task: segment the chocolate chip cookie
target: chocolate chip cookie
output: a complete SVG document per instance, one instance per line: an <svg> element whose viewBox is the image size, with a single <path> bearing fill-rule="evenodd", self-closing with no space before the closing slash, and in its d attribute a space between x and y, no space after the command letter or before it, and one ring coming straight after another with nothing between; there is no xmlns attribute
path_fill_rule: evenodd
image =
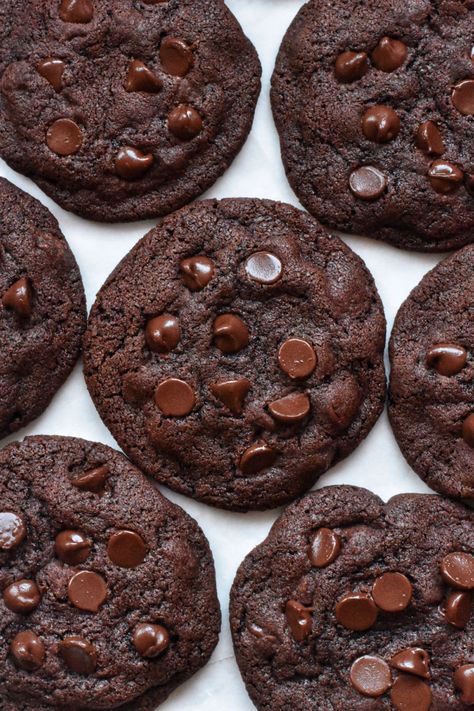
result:
<svg viewBox="0 0 474 711"><path fill-rule="evenodd" d="M474 704L474 615L473 610L474 570L474 513L469 509L434 495L405 494L392 498L386 505L370 491L359 488L338 485L309 494L288 508L274 525L267 539L249 554L239 569L231 593L230 617L236 656L246 687L257 709L268 711L389 711L460 711Z"/></svg>
<svg viewBox="0 0 474 711"><path fill-rule="evenodd" d="M0 6L0 155L15 169L33 178L40 187L63 207L91 219L107 221L130 220L165 214L187 203L207 189L226 169L248 136L260 87L260 64L254 48L222 0L8 0Z"/></svg>
<svg viewBox="0 0 474 711"><path fill-rule="evenodd" d="M283 39L273 78L272 101L287 177L304 206L330 228L372 236L406 249L432 251L453 249L474 241L474 49L473 44L474 6L471 0L461 2L412 0L408 3L391 1L311 0L302 8Z"/></svg>
<svg viewBox="0 0 474 711"><path fill-rule="evenodd" d="M77 359L86 322L85 299L79 269L55 218L43 205L4 179L0 179L0 438L15 431L41 414L71 371Z"/></svg>
<svg viewBox="0 0 474 711"><path fill-rule="evenodd" d="M217 641L220 622L212 557L206 539L194 520L178 507L166 500L124 456L104 445L73 438L37 436L9 446L0 453L0 689L0 706L3 711L34 711L119 708L125 711L150 711L166 699L172 690L206 663Z"/></svg>
<svg viewBox="0 0 474 711"><path fill-rule="evenodd" d="M101 289L91 313L85 340L85 377L99 413L123 449L142 470L176 490L210 504L236 510L266 509L289 501L309 488L330 466L349 454L369 432L383 408L385 392L383 357L385 326L382 306L371 276L362 261L338 238L329 236L312 217L290 206L256 198L198 202L165 219L128 254Z"/></svg>
<svg viewBox="0 0 474 711"><path fill-rule="evenodd" d="M390 420L400 448L412 467L430 487L446 495L474 501L474 394L472 386L474 375L474 246L467 246L442 262L425 276L401 307L396 318L390 342L391 374Z"/></svg>

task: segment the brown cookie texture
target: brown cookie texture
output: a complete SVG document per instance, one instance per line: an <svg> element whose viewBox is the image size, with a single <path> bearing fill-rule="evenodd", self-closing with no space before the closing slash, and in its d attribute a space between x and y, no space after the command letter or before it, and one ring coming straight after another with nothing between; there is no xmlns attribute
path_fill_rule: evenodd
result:
<svg viewBox="0 0 474 711"><path fill-rule="evenodd" d="M3 641L0 650L0 707L6 711L108 709L119 708L125 711L152 711L178 686L206 663L216 645L220 626L220 612L216 595L214 566L207 540L194 520L177 506L169 502L123 455L106 446L74 438L37 436L7 446L0 454L0 635Z"/></svg>
<svg viewBox="0 0 474 711"><path fill-rule="evenodd" d="M385 328L383 309L372 278L362 261L339 238L328 235L313 218L291 206L266 200L229 199L198 202L165 219L126 256L99 292L86 331L84 369L88 387L100 415L128 456L145 472L179 492L217 506L237 510L264 509L290 501L309 487L333 464L349 454L369 432L383 408L385 393L383 355Z"/></svg>
<svg viewBox="0 0 474 711"><path fill-rule="evenodd" d="M64 208L91 219L103 221L134 220L166 214L187 203L209 188L231 163L249 133L260 88L261 67L254 48L222 0L161 0L9 0L0 6L0 155L15 169L27 175Z"/></svg>
<svg viewBox="0 0 474 711"><path fill-rule="evenodd" d="M6 180L0 179L0 437L4 437L22 427L41 414L70 373L78 357L86 321L85 297L79 270L74 257L52 214L39 202Z"/></svg>
<svg viewBox="0 0 474 711"><path fill-rule="evenodd" d="M448 496L474 501L474 394L472 388L474 373L474 324L473 319L474 297L474 246L467 246L441 262L423 278L400 308L395 321L390 342L391 375L389 413L394 434L406 459L421 478L433 489Z"/></svg>
<svg viewBox="0 0 474 711"><path fill-rule="evenodd" d="M305 207L328 227L384 240L399 248L427 251L450 250L474 241L474 156L471 148L474 138L474 51L473 46L474 6L471 0L390 2L311 0L302 7L283 38L272 80L272 106L281 144L282 156L289 182Z"/></svg>
<svg viewBox="0 0 474 711"><path fill-rule="evenodd" d="M274 525L265 541L249 554L239 568L231 591L230 620L237 662L252 701L260 711L376 711L460 711L472 705L474 657L472 643L474 628L472 601L474 582L474 513L466 507L434 495L408 494L396 496L386 504L366 489L334 485L309 494L287 508Z"/></svg>

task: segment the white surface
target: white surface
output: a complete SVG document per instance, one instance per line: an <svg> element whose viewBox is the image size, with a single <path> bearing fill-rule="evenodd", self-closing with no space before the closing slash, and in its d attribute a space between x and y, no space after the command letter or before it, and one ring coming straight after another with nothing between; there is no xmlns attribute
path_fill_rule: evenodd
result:
<svg viewBox="0 0 474 711"><path fill-rule="evenodd" d="M207 667L174 693L159 709L165 711L249 711L254 708L247 695L234 659L227 618L228 594L237 567L248 552L264 538L279 512L275 511L255 514L234 514L216 510L164 489L164 493L196 518L208 537L214 554L223 619L220 643ZM269 83L279 45L288 25L303 2L299 0L228 0L228 4L257 48L263 67L263 86L252 132L245 146L228 171L205 196L218 198L252 196L276 199L299 205L285 178L269 102ZM0 160L0 173L42 201L55 215L79 262L90 307L100 286L117 263L153 225L152 221L129 224L102 225L86 221L62 210L44 195L32 182L10 170ZM343 483L365 486L386 499L399 492L429 491L403 460L384 413L368 438L351 456L320 479L318 486ZM366 262L375 278L385 309L389 334L397 308L425 273L439 261L441 255L424 255L403 252L372 240L352 237L346 241ZM85 387L79 365L43 416L19 433L18 437L38 433L78 436L116 446L113 439L99 419Z"/></svg>

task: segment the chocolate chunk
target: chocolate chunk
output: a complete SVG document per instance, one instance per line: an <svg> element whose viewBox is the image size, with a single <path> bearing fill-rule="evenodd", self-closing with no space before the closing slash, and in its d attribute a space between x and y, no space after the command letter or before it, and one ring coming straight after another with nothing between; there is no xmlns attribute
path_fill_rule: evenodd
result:
<svg viewBox="0 0 474 711"><path fill-rule="evenodd" d="M386 143L396 138L400 130L400 120L397 114L391 107L382 105L376 105L367 109L362 118L362 130L367 139L377 143Z"/></svg>
<svg viewBox="0 0 474 711"><path fill-rule="evenodd" d="M429 120L424 122L419 126L416 137L416 146L429 155L442 155L445 149L443 139L440 131L436 124L432 121Z"/></svg>
<svg viewBox="0 0 474 711"><path fill-rule="evenodd" d="M62 79L66 66L62 60L51 58L43 60L36 65L36 68L39 74L48 81L56 92L60 92L63 86Z"/></svg>
<svg viewBox="0 0 474 711"><path fill-rule="evenodd" d="M138 60L132 60L129 65L125 86L127 91L132 92L139 92L156 93L161 90L162 86L161 80L142 62Z"/></svg>
<svg viewBox="0 0 474 711"><path fill-rule="evenodd" d="M312 374L316 367L317 363L317 356L311 344L304 340L299 338L291 338L284 342L280 347L278 354L278 361L281 369L292 379L306 379Z"/></svg>
<svg viewBox="0 0 474 711"><path fill-rule="evenodd" d="M97 653L95 647L87 640L78 636L67 636L58 644L58 653L68 668L75 673L82 675L88 675L93 674L96 669L97 663Z"/></svg>
<svg viewBox="0 0 474 711"><path fill-rule="evenodd" d="M193 53L190 47L181 39L174 37L166 37L161 44L159 53L162 66L164 71L171 75L183 77L189 72L193 64Z"/></svg>
<svg viewBox="0 0 474 711"><path fill-rule="evenodd" d="M245 269L248 277L254 281L263 284L273 284L281 279L283 271L283 266L281 260L275 255L266 251L261 251L253 254L248 258L245 264Z"/></svg>
<svg viewBox="0 0 474 711"><path fill-rule="evenodd" d="M274 419L285 424L291 424L300 422L308 416L311 408L311 403L308 395L301 393L292 393L269 404L268 408L270 413Z"/></svg>
<svg viewBox="0 0 474 711"><path fill-rule="evenodd" d="M26 630L18 633L12 641L10 649L15 661L16 665L27 671L33 671L39 668L44 664L45 656L45 649L44 644L40 638L31 630Z"/></svg>
<svg viewBox="0 0 474 711"><path fill-rule="evenodd" d="M172 134L181 140L186 141L192 140L202 131L203 123L201 116L193 107L185 104L180 104L172 110L168 116L168 128Z"/></svg>
<svg viewBox="0 0 474 711"><path fill-rule="evenodd" d="M444 611L447 622L452 625L460 629L465 628L471 617L473 606L473 597L471 592L452 592L447 599Z"/></svg>
<svg viewBox="0 0 474 711"><path fill-rule="evenodd" d="M170 352L175 349L179 342L181 337L179 320L175 315L165 313L150 319L147 323L145 331L145 336L148 347L154 352L165 354Z"/></svg>
<svg viewBox="0 0 474 711"><path fill-rule="evenodd" d="M369 62L366 52L362 52L346 51L339 55L335 64L335 74L337 79L343 83L350 83L363 77L369 71Z"/></svg>
<svg viewBox="0 0 474 711"><path fill-rule="evenodd" d="M356 631L362 631L370 629L375 623L377 619L378 613L377 607L371 597L365 593L348 593L337 602L335 610L337 620L342 625L348 629Z"/></svg>
<svg viewBox="0 0 474 711"><path fill-rule="evenodd" d="M377 46L373 51L371 56L372 61L376 68L385 72L389 73L394 71L403 65L407 57L408 49L406 45L399 40L384 36L379 42Z"/></svg>
<svg viewBox="0 0 474 711"><path fill-rule="evenodd" d="M241 318L233 314L222 314L215 319L213 326L214 343L222 352L227 354L236 353L240 351L248 345L249 341L249 332L247 327Z"/></svg>
<svg viewBox="0 0 474 711"><path fill-rule="evenodd" d="M247 476L251 476L271 467L275 462L278 456L276 451L269 445L264 442L257 442L249 447L243 454L240 460L239 466L243 474Z"/></svg>
<svg viewBox="0 0 474 711"><path fill-rule="evenodd" d="M465 704L470 705L474 705L474 664L466 664L457 669L454 674L454 683L456 687L461 693L461 701Z"/></svg>
<svg viewBox="0 0 474 711"><path fill-rule="evenodd" d="M369 201L377 199L384 193L387 187L387 179L379 170L371 166L366 165L356 169L350 174L349 185L352 192L355 196L363 200Z"/></svg>
<svg viewBox="0 0 474 711"><path fill-rule="evenodd" d="M26 614L37 608L41 601L41 594L35 581L26 579L21 579L13 583L6 587L3 593L3 599L6 606L12 611L16 613Z"/></svg>
<svg viewBox="0 0 474 711"><path fill-rule="evenodd" d="M167 378L158 385L155 392L155 402L163 414L167 416L180 417L190 414L196 403L196 396L192 387L184 381L177 378Z"/></svg>
<svg viewBox="0 0 474 711"><path fill-rule="evenodd" d="M149 623L140 623L135 629L133 635L133 644L141 656L145 658L155 658L164 652L169 646L170 642L169 633L163 626Z"/></svg>
<svg viewBox="0 0 474 711"><path fill-rule="evenodd" d="M408 648L399 652L393 656L390 662L393 668L406 673L413 674L420 677L428 679L430 677L429 666L429 655L424 649L418 648Z"/></svg>
<svg viewBox="0 0 474 711"><path fill-rule="evenodd" d="M455 86L452 91L452 102L455 108L462 114L468 116L474 115L474 80L472 79L462 81Z"/></svg>
<svg viewBox="0 0 474 711"><path fill-rule="evenodd" d="M180 271L185 285L192 291L199 291L205 288L215 275L215 266L213 261L205 256L200 255L183 260L180 264Z"/></svg>
<svg viewBox="0 0 474 711"><path fill-rule="evenodd" d="M464 347L456 344L441 343L432 347L428 352L426 358L427 366L435 369L440 375L449 376L455 375L463 369L467 362L467 352Z"/></svg>
<svg viewBox="0 0 474 711"><path fill-rule="evenodd" d="M412 596L412 585L406 576L397 572L390 572L384 574L376 579L373 586L372 593L373 598L377 606L382 610L389 612L400 612L407 608L410 603Z"/></svg>
<svg viewBox="0 0 474 711"><path fill-rule="evenodd" d="M73 155L79 151L83 142L83 134L81 128L72 120L67 118L63 118L55 121L48 129L46 135L47 144L51 151L62 157Z"/></svg>
<svg viewBox="0 0 474 711"><path fill-rule="evenodd" d="M107 549L108 556L114 564L124 568L136 568L143 562L147 554L147 547L141 536L132 531L126 530L121 530L112 535L109 539Z"/></svg>
<svg viewBox="0 0 474 711"><path fill-rule="evenodd" d="M390 695L392 703L397 711L429 711L432 700L432 693L428 684L415 676L403 674L397 677L393 684Z"/></svg>
<svg viewBox="0 0 474 711"><path fill-rule="evenodd" d="M154 156L150 153L145 153L135 147L125 146L119 150L115 163L115 169L118 176L126 180L136 180L142 177L148 170L154 162Z"/></svg>
<svg viewBox="0 0 474 711"><path fill-rule="evenodd" d="M104 489L109 473L109 466L106 464L100 466L83 473L71 480L71 484L77 488L85 491L89 491L95 493L99 493Z"/></svg>
<svg viewBox="0 0 474 711"><path fill-rule="evenodd" d="M76 566L85 561L90 554L91 548L91 541L80 532L72 530L64 530L57 535L55 541L55 552L58 558L68 565Z"/></svg>
<svg viewBox="0 0 474 711"><path fill-rule="evenodd" d="M85 24L90 22L93 18L94 10L92 0L61 0L59 11L59 16L64 22L73 23L81 23Z"/></svg>
<svg viewBox="0 0 474 711"><path fill-rule="evenodd" d="M459 188L463 181L463 173L458 166L442 159L438 159L431 164L428 173L429 180L432 186L438 193L445 194L449 194L456 191Z"/></svg>
<svg viewBox="0 0 474 711"><path fill-rule="evenodd" d="M22 277L15 282L4 294L2 298L2 302L4 306L14 311L16 315L22 318L26 318L30 316L32 311L32 291L29 279Z"/></svg>
<svg viewBox="0 0 474 711"><path fill-rule="evenodd" d="M107 598L107 586L103 577L91 571L80 571L71 577L68 584L68 596L71 603L76 607L82 610L96 613Z"/></svg>
<svg viewBox="0 0 474 711"><path fill-rule="evenodd" d="M290 627L292 634L296 641L301 642L307 638L311 632L313 623L312 610L307 608L296 600L289 600L286 604L285 610L286 618Z"/></svg>
<svg viewBox="0 0 474 711"><path fill-rule="evenodd" d="M472 448L474 448L474 413L466 418L463 422L462 427L462 432L463 440Z"/></svg>
<svg viewBox="0 0 474 711"><path fill-rule="evenodd" d="M341 549L341 540L339 535L332 530L327 528L320 528L315 533L311 542L308 555L312 565L316 567L324 567L332 563L339 556Z"/></svg>
<svg viewBox="0 0 474 711"><path fill-rule="evenodd" d="M11 550L19 546L26 536L26 527L23 518L14 512L2 511L0 514L0 551Z"/></svg>
<svg viewBox="0 0 474 711"><path fill-rule="evenodd" d="M352 665L350 672L351 683L358 692L366 696L375 698L383 695L390 688L392 681L390 669L386 662L379 657L366 655L357 659Z"/></svg>
<svg viewBox="0 0 474 711"><path fill-rule="evenodd" d="M455 588L463 590L474 590L474 555L464 552L454 552L445 556L441 563L441 574L444 580L450 585Z"/></svg>
<svg viewBox="0 0 474 711"><path fill-rule="evenodd" d="M210 390L229 410L235 414L241 414L246 396L251 388L251 382L245 378L233 379L216 383L210 385Z"/></svg>

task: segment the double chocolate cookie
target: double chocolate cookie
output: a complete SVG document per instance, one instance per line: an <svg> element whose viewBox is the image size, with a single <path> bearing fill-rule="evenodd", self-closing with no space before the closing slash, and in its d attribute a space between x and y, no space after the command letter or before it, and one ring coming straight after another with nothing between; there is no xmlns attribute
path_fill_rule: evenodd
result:
<svg viewBox="0 0 474 711"><path fill-rule="evenodd" d="M36 711L119 708L125 711L152 711L172 690L205 664L216 644L220 623L213 563L208 544L197 524L183 510L166 500L124 456L106 446L72 438L52 437L31 437L7 447L0 454L0 676L0 706L3 711Z"/></svg>
<svg viewBox="0 0 474 711"><path fill-rule="evenodd" d="M434 251L452 249L474 241L474 49L473 45L474 7L472 1L426 0L394 1L311 0L302 8L283 39L273 78L272 101L288 180L306 208L331 228L368 235L407 249Z"/></svg>
<svg viewBox="0 0 474 711"><path fill-rule="evenodd" d="M383 356L385 325L382 306L372 279L362 261L338 238L329 236L312 217L288 205L254 199L233 199L197 203L167 218L129 253L103 286L92 309L85 339L85 374L90 393L103 420L126 453L144 471L178 491L211 504L237 510L269 508L291 500L311 486L324 471L351 452L368 433L383 409L385 390Z"/></svg>
<svg viewBox="0 0 474 711"><path fill-rule="evenodd" d="M442 262L426 275L401 307L396 318L390 342L391 374L391 388L389 414L395 436L403 453L412 467L430 487L449 496L474 500L474 307L474 246L467 246Z"/></svg>
<svg viewBox="0 0 474 711"><path fill-rule="evenodd" d="M365 489L338 485L313 492L288 508L274 525L267 539L250 553L240 567L231 592L231 625L238 664L250 695L258 710L270 711L390 711L460 711L474 705L474 622L473 601L474 579L474 512L462 506L433 495L406 494L394 497L387 504Z"/></svg>
<svg viewBox="0 0 474 711"><path fill-rule="evenodd" d="M85 299L79 269L55 218L43 205L4 179L0 179L0 438L23 426L41 414L71 371L77 359L86 322Z"/></svg>
<svg viewBox="0 0 474 711"><path fill-rule="evenodd" d="M17 170L31 176L43 190L65 208L92 219L110 221L137 219L165 214L189 202L213 184L225 170L240 149L250 129L260 86L260 64L254 48L222 0L9 0L0 6L0 155Z"/></svg>

